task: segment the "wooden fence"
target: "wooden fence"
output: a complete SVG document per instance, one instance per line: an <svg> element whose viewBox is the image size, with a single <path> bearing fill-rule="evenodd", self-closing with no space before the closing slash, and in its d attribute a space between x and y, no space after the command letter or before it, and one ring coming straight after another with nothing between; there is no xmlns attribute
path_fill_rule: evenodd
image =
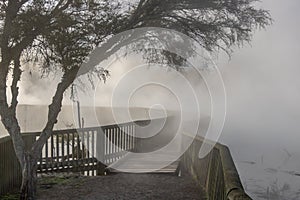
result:
<svg viewBox="0 0 300 200"><path fill-rule="evenodd" d="M0 196L3 194L14 191L17 188L19 188L22 180L22 177L20 165L16 156L10 136L5 136L7 137L0 138ZM24 136L23 138L25 143L26 148L29 148L33 143L34 142L32 137L28 136Z"/></svg>
<svg viewBox="0 0 300 200"><path fill-rule="evenodd" d="M38 162L38 173L71 172L78 172L90 176L103 174L106 166L114 162L124 156L129 151L133 151L136 145L135 134L135 124L143 121L137 121L135 122L126 123L115 125L111 125L99 127L77 129L59 130L54 131L48 141L44 146L42 153ZM0 196L9 192L16 190L20 186L22 176L20 166L14 152L11 138L8 136L0 139ZM40 132L34 132L30 133L23 133L24 140L27 148L30 148L35 141L39 138Z"/></svg>
<svg viewBox="0 0 300 200"><path fill-rule="evenodd" d="M203 138L197 136L194 138L187 134L183 134L182 144L192 143L191 144L183 155L181 161L181 166L192 175L195 179L205 190L207 194L207 198L210 200L251 200L244 190L241 182L236 168L229 150L226 146L217 143L207 156L199 160L199 150L202 145L211 145L209 144L203 144Z"/></svg>
<svg viewBox="0 0 300 200"><path fill-rule="evenodd" d="M135 145L134 141L135 127L135 123L131 122L117 125L111 125L107 126L76 129L61 130L53 131L53 133L44 147L38 163L38 173L67 172L80 172L86 175L96 175L102 174L105 166L110 164L121 158L127 151L133 151ZM37 140L40 134L38 131L37 133L25 133L25 135L34 137Z"/></svg>

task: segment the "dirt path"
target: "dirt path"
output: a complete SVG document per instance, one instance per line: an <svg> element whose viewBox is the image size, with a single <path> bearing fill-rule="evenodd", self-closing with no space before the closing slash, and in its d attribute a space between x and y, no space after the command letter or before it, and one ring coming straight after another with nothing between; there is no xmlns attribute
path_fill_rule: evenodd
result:
<svg viewBox="0 0 300 200"><path fill-rule="evenodd" d="M94 177L86 177L78 176L80 177L52 178L43 178L39 185L38 194L38 199L43 200L119 200L141 200L145 199L162 200L198 200L205 199L202 191L190 177L185 176L179 177L169 174L114 174L114 175Z"/></svg>

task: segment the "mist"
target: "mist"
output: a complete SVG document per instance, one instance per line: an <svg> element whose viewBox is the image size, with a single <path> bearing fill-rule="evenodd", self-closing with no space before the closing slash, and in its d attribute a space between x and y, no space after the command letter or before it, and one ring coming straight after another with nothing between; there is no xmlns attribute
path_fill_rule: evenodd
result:
<svg viewBox="0 0 300 200"><path fill-rule="evenodd" d="M274 20L274 24L266 30L260 31L255 34L251 45L246 45L240 49L236 49L230 61L225 58L219 60L228 96L226 123L220 141L229 145L247 191L256 199L268 199L267 190L275 196L269 196L270 199L299 199L300 177L296 175L300 170L300 150L299 146L300 136L300 81L299 77L300 69L300 62L298 58L300 54L299 38L300 32L299 22L300 18L299 14L300 2L296 0L285 1L281 0L266 0L262 2L264 8L269 9Z"/></svg>
<svg viewBox="0 0 300 200"><path fill-rule="evenodd" d="M236 48L230 60L225 54L220 54L216 62L224 81L227 97L227 110L225 124L219 141L229 146L246 190L254 199L300 199L300 149L299 145L300 137L300 81L299 77L300 71L300 62L299 58L300 52L300 25L299 0L263 0L262 7L269 10L275 23L265 30L260 30L255 33L251 44L246 44L240 48ZM28 71L23 73L19 104L43 105L49 104L60 76L41 79L37 69L32 68L30 74ZM138 65L139 61L125 59L115 63L116 66L110 66L111 74L106 83L98 82L96 89L96 101L93 105L110 107L114 88L118 85L122 75L129 70L131 66ZM162 88L148 86L142 91L137 91L134 98L128 103L133 106L147 107L157 104L165 105L168 110L176 109L179 105L174 95ZM202 80L191 78L193 86L201 91L198 97L202 106L202 112L209 115L210 109L207 105L207 92ZM72 120L62 122L66 118L70 119L72 115L66 114L60 121L59 128L65 127L72 124ZM68 92L65 96L64 105L72 105ZM94 99L95 91L87 92L81 94ZM171 81L177 75L160 75ZM40 108L43 110L42 118L46 118L46 107L44 106ZM82 106L89 106L91 102L82 100ZM42 128L43 120L33 127ZM31 115L25 119L31 119ZM72 111L64 111L68 113Z"/></svg>

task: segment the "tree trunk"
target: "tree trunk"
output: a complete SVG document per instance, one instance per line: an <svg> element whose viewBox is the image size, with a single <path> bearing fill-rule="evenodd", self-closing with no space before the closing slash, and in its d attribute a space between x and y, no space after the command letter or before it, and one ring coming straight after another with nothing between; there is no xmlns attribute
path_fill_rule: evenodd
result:
<svg viewBox="0 0 300 200"><path fill-rule="evenodd" d="M20 199L21 200L35 200L36 198L37 177L37 159L29 153L26 153L25 158L25 162L24 166L22 170L22 176L23 174L22 181Z"/></svg>

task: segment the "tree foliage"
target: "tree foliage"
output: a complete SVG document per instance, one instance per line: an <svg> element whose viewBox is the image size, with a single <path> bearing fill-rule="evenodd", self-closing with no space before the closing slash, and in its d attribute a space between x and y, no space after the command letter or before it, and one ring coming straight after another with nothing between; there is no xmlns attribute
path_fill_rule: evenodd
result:
<svg viewBox="0 0 300 200"><path fill-rule="evenodd" d="M161 27L174 29L191 37L197 41L208 50L214 50L220 48L228 52L233 45L239 44L250 41L253 31L257 28L263 28L270 24L271 20L269 13L265 10L256 8L256 0L182 0L167 0L163 1L157 0L141 0L128 21L128 22L133 28L148 26Z"/></svg>

